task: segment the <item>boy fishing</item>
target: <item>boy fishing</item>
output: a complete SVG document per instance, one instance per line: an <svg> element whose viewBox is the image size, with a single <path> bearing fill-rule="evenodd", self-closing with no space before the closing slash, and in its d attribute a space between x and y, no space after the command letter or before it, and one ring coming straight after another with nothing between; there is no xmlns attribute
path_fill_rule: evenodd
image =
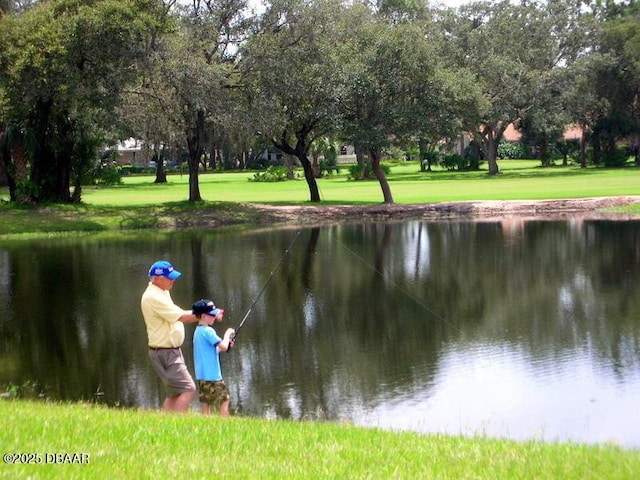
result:
<svg viewBox="0 0 640 480"><path fill-rule="evenodd" d="M219 406L221 417L228 416L230 400L229 390L223 380L220 364L219 353L229 350L234 345L233 337L236 331L232 328L228 328L225 332L223 338L219 337L212 325L223 320L224 310L216 307L213 301L204 299L196 302L191 306L198 322L193 338L193 350L195 369L195 376L198 386L201 411L204 415L210 415L211 407Z"/></svg>

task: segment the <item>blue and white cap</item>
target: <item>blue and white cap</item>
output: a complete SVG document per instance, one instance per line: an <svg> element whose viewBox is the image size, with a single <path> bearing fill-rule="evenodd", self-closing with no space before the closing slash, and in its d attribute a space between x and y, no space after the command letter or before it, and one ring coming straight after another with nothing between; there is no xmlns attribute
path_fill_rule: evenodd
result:
<svg viewBox="0 0 640 480"><path fill-rule="evenodd" d="M219 314L224 312L224 310L216 307L212 300L202 299L192 304L192 309L193 313L197 315L206 314L213 316L217 316Z"/></svg>
<svg viewBox="0 0 640 480"><path fill-rule="evenodd" d="M174 269L173 265L170 262L162 260L154 263L151 267L149 271L149 277L158 276L163 276L168 278L174 280L180 277L182 273Z"/></svg>

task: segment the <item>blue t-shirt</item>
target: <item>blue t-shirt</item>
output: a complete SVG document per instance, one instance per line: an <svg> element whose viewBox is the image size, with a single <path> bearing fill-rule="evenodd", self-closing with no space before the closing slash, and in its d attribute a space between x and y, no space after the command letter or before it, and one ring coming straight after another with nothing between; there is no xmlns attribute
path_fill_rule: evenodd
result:
<svg viewBox="0 0 640 480"><path fill-rule="evenodd" d="M222 340L212 327L204 325L198 325L195 330L193 338L193 350L195 369L195 376L196 380L200 380L215 381L222 380L222 375L220 366L219 355L216 345Z"/></svg>

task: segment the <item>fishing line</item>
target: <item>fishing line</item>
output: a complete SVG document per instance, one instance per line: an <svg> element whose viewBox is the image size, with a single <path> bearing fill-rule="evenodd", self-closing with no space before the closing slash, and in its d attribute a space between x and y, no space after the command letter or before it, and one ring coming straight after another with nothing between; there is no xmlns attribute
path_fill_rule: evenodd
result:
<svg viewBox="0 0 640 480"><path fill-rule="evenodd" d="M297 239L301 232L299 229L293 239L288 246L277 264L270 273L267 279L262 288L258 294L254 299L239 325L235 328L235 332L232 338L232 341L236 339L240 330L244 325L250 314L253 308L264 292L272 279L275 273L288 255L293 245Z"/></svg>
<svg viewBox="0 0 640 480"><path fill-rule="evenodd" d="M457 326L440 315L430 308L420 299L391 279L381 271L345 244L340 240L336 238L336 242L373 271L381 276L393 286L415 302L434 317L454 328L459 332L462 332Z"/></svg>
<svg viewBox="0 0 640 480"><path fill-rule="evenodd" d="M365 265L391 283L396 288L419 305L426 311L436 318L456 329L459 333L461 331L458 327L431 309L420 299L389 278L382 272L365 259L359 255L340 240L336 239L337 243L344 248ZM325 200L324 195L319 186L319 182L316 182L320 197L323 201Z"/></svg>

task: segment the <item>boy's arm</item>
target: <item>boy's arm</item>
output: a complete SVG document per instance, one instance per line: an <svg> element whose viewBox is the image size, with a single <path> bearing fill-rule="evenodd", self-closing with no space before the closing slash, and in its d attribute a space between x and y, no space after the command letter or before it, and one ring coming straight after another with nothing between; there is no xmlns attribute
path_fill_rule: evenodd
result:
<svg viewBox="0 0 640 480"><path fill-rule="evenodd" d="M232 348L234 344L233 337L236 331L232 328L228 328L225 332L223 338L217 345L218 351L225 352Z"/></svg>

